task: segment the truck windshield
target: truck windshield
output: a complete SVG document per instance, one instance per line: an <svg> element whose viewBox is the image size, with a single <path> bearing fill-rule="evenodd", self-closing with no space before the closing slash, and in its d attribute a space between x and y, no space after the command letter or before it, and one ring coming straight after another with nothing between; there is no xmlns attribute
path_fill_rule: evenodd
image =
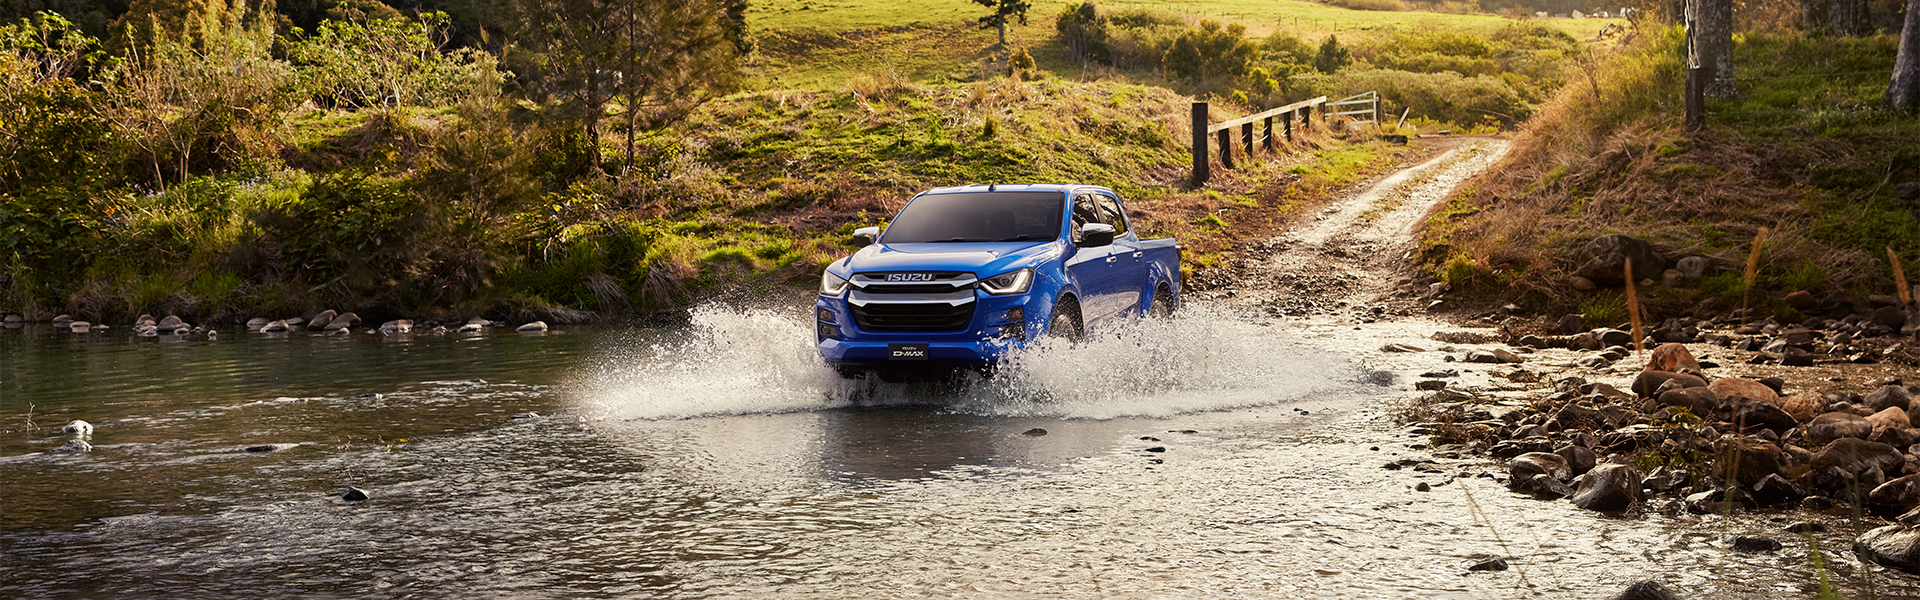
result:
<svg viewBox="0 0 1920 600"><path fill-rule="evenodd" d="M1061 225L1064 197L1060 192L986 192L923 195L914 200L894 218L879 242L890 244L911 243L1050 241L1057 239Z"/></svg>

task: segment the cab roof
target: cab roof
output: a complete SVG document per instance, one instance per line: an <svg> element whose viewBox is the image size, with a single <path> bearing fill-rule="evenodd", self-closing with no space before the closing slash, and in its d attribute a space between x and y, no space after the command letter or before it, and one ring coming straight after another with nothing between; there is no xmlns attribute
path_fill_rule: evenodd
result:
<svg viewBox="0 0 1920 600"><path fill-rule="evenodd" d="M1049 192L1066 193L1078 190L1094 190L1112 193L1107 188L1085 184L1059 183L1003 183L999 184L974 184L934 188L921 194L1001 192Z"/></svg>

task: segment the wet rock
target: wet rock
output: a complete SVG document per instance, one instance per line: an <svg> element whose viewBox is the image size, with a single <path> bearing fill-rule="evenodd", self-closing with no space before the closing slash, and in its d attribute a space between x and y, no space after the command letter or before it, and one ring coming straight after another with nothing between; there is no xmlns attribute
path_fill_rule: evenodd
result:
<svg viewBox="0 0 1920 600"><path fill-rule="evenodd" d="M1910 420L1907 412L1898 406L1890 406L1885 409L1863 418L1868 422L1872 424L1876 433L1891 429L1897 429L1904 430L1910 427ZM1896 444L1903 447L1907 444Z"/></svg>
<svg viewBox="0 0 1920 600"><path fill-rule="evenodd" d="M1513 482L1529 482L1534 474L1545 474L1559 480L1570 479L1573 475L1567 459L1557 454L1542 452L1531 452L1513 458L1509 466L1509 473Z"/></svg>
<svg viewBox="0 0 1920 600"><path fill-rule="evenodd" d="M1812 308L1818 304L1816 298L1809 292L1802 290L1790 293L1782 298L1783 302L1789 306L1802 311Z"/></svg>
<svg viewBox="0 0 1920 600"><path fill-rule="evenodd" d="M1558 479L1546 474L1537 474L1532 477L1523 488L1523 491L1529 491L1536 499L1545 500L1555 500L1568 497L1574 494L1575 490Z"/></svg>
<svg viewBox="0 0 1920 600"><path fill-rule="evenodd" d="M357 502L366 500L370 497L366 492L357 488L349 486L346 490L340 497L343 500L351 502Z"/></svg>
<svg viewBox="0 0 1920 600"><path fill-rule="evenodd" d="M1632 344L1632 337L1629 332L1613 329L1601 329L1590 332L1605 347L1619 346L1624 347Z"/></svg>
<svg viewBox="0 0 1920 600"><path fill-rule="evenodd" d="M1657 401L1660 405L1686 409L1695 416L1710 416L1717 413L1719 401L1717 396L1710 388L1704 387L1692 387L1670 390L1659 395Z"/></svg>
<svg viewBox="0 0 1920 600"><path fill-rule="evenodd" d="M1424 352L1425 350L1418 347L1405 344L1399 344L1389 344L1381 348L1382 352L1397 353L1413 353Z"/></svg>
<svg viewBox="0 0 1920 600"><path fill-rule="evenodd" d="M1710 385L1703 379L1697 376L1674 372L1654 370L1647 370L1639 374L1631 384L1631 388L1637 397L1643 398L1656 397L1660 387L1670 381L1676 382L1687 388L1705 388Z"/></svg>
<svg viewBox="0 0 1920 600"><path fill-rule="evenodd" d="M1873 392L1865 397L1864 404L1875 411L1880 411L1890 407L1898 407L1904 410L1912 410L1911 401L1912 395L1906 388L1896 385L1887 385Z"/></svg>
<svg viewBox="0 0 1920 600"><path fill-rule="evenodd" d="M1781 407L1776 405L1762 402L1750 402L1738 406L1735 416L1735 422L1744 426L1746 431L1762 429L1777 433L1792 430L1799 425L1798 421Z"/></svg>
<svg viewBox="0 0 1920 600"><path fill-rule="evenodd" d="M90 437L94 430L94 426L87 421L75 419L71 421L62 427L62 432L80 437Z"/></svg>
<svg viewBox="0 0 1920 600"><path fill-rule="evenodd" d="M1557 325L1560 333L1564 335L1570 335L1584 332L1589 328L1584 317L1578 314L1567 314L1560 318Z"/></svg>
<svg viewBox="0 0 1920 600"><path fill-rule="evenodd" d="M329 332L334 332L345 331L358 324L361 320L359 316L352 312L346 312L338 315L329 322L323 326L323 330ZM314 320L317 324L318 319Z"/></svg>
<svg viewBox="0 0 1920 600"><path fill-rule="evenodd" d="M1816 417L1807 425L1807 440L1815 446L1824 446L1838 439L1849 438L1864 440L1873 434L1874 424L1861 417L1847 412L1827 412Z"/></svg>
<svg viewBox="0 0 1920 600"><path fill-rule="evenodd" d="M1147 448L1143 451L1154 453L1163 453L1168 450L1164 447L1157 446Z"/></svg>
<svg viewBox="0 0 1920 600"><path fill-rule="evenodd" d="M1751 536L1735 536L1729 540L1729 547L1737 552L1750 553L1772 552L1780 550L1783 546L1780 542L1766 538Z"/></svg>
<svg viewBox="0 0 1920 600"><path fill-rule="evenodd" d="M1505 440L1494 444L1489 451L1490 455L1499 458L1515 457L1525 454L1550 452L1553 448L1552 442L1547 437L1527 437L1529 438Z"/></svg>
<svg viewBox="0 0 1920 600"><path fill-rule="evenodd" d="M246 328L250 331L257 331L272 321L268 319L260 317L256 317L246 321Z"/></svg>
<svg viewBox="0 0 1920 600"><path fill-rule="evenodd" d="M1905 462L1904 456L1898 449L1886 444L1848 437L1837 439L1815 453L1809 463L1815 474L1831 467L1856 478L1870 471L1885 472L1902 468Z"/></svg>
<svg viewBox="0 0 1920 600"><path fill-rule="evenodd" d="M1447 384L1445 381L1435 380L1425 380L1416 382L1414 386L1416 390L1429 391L1436 391L1445 388Z"/></svg>
<svg viewBox="0 0 1920 600"><path fill-rule="evenodd" d="M467 323L457 328L456 332L461 333L478 333L483 330L484 326L479 324Z"/></svg>
<svg viewBox="0 0 1920 600"><path fill-rule="evenodd" d="M407 333L412 332L414 321L402 319L389 321L384 323L379 327L379 331L384 334Z"/></svg>
<svg viewBox="0 0 1920 600"><path fill-rule="evenodd" d="M1812 355L1806 351L1795 347L1787 347L1781 353L1780 360L1780 364L1784 366L1803 367L1814 366L1814 359Z"/></svg>
<svg viewBox="0 0 1920 600"><path fill-rule="evenodd" d="M184 328L189 328L189 326L184 320L177 316L170 315L156 322L157 329L164 331L171 331Z"/></svg>
<svg viewBox="0 0 1920 600"><path fill-rule="evenodd" d="M1033 428L1023 432L1023 435L1030 436L1044 436L1048 434L1048 431L1043 428Z"/></svg>
<svg viewBox="0 0 1920 600"><path fill-rule="evenodd" d="M1920 506L1920 473L1897 478L1886 482L1872 489L1867 496L1867 502L1876 514L1886 516L1902 514Z"/></svg>
<svg viewBox="0 0 1920 600"><path fill-rule="evenodd" d="M1580 480L1579 489L1575 492L1573 503L1583 509L1607 512L1621 511L1643 501L1641 483L1642 476L1632 465L1606 464L1595 467Z"/></svg>
<svg viewBox="0 0 1920 600"><path fill-rule="evenodd" d="M1590 241L1576 252L1574 259L1579 266L1575 273L1599 285L1616 286L1625 284L1625 264L1627 260L1632 260L1634 272L1641 276L1660 273L1666 269L1668 263L1647 242L1625 235L1614 234L1601 236Z"/></svg>
<svg viewBox="0 0 1920 600"><path fill-rule="evenodd" d="M324 329L339 315L336 311L329 309L321 312L313 317L308 323L308 329L314 331L319 331Z"/></svg>
<svg viewBox="0 0 1920 600"><path fill-rule="evenodd" d="M1771 388L1757 381L1741 378L1729 377L1715 380L1708 387L1720 398L1722 405L1737 405L1752 402L1763 402L1777 405L1781 404L1778 394Z"/></svg>
<svg viewBox="0 0 1920 600"><path fill-rule="evenodd" d="M542 321L535 321L518 326L515 330L522 333L539 332L544 332L549 329L547 324Z"/></svg>
<svg viewBox="0 0 1920 600"><path fill-rule="evenodd" d="M1817 394L1801 394L1785 399L1782 407L1797 420L1806 423L1826 411L1826 402L1824 398L1820 398Z"/></svg>
<svg viewBox="0 0 1920 600"><path fill-rule="evenodd" d="M1553 453L1565 459L1567 466L1573 477L1586 474L1595 467L1597 458L1594 452L1588 447L1569 444L1558 449Z"/></svg>
<svg viewBox="0 0 1920 600"><path fill-rule="evenodd" d="M1898 330L1904 326L1908 320L1907 312L1896 306L1887 306L1876 309L1870 317L1870 322L1892 330Z"/></svg>
<svg viewBox="0 0 1920 600"><path fill-rule="evenodd" d="M81 454L88 453L94 448L91 444L84 440L80 439L71 439L61 446L50 450L46 451L47 454Z"/></svg>
<svg viewBox="0 0 1920 600"><path fill-rule="evenodd" d="M263 333L284 332L290 329L289 324L283 320L271 321L261 326L258 331Z"/></svg>
<svg viewBox="0 0 1920 600"><path fill-rule="evenodd" d="M1799 534L1822 533L1828 532L1829 528L1823 523L1808 521L1801 521L1790 524L1782 529L1786 531Z"/></svg>
<svg viewBox="0 0 1920 600"><path fill-rule="evenodd" d="M1906 524L1896 524L1873 529L1864 534L1855 542L1854 549L1856 555L1881 565L1910 573L1920 574L1920 531Z"/></svg>
<svg viewBox="0 0 1920 600"><path fill-rule="evenodd" d="M1837 505L1836 501L1829 497L1817 495L1810 495L1803 499L1799 504L1802 509L1818 511L1832 509Z"/></svg>
<svg viewBox="0 0 1920 600"><path fill-rule="evenodd" d="M1425 482L1420 482L1415 485L1413 489L1418 492L1427 492L1431 490L1431 486Z"/></svg>
<svg viewBox="0 0 1920 600"><path fill-rule="evenodd" d="M1495 558L1483 561L1468 567L1468 571L1504 571L1510 568L1508 561L1504 558Z"/></svg>
<svg viewBox="0 0 1920 600"><path fill-rule="evenodd" d="M1779 507L1789 506L1797 502L1806 495L1803 489L1775 473L1767 475L1758 482L1750 486L1752 498L1761 505Z"/></svg>
<svg viewBox="0 0 1920 600"><path fill-rule="evenodd" d="M1679 600L1666 586L1655 580L1647 580L1632 584L1607 600Z"/></svg>
<svg viewBox="0 0 1920 600"><path fill-rule="evenodd" d="M1460 375L1459 371L1452 369L1448 369L1446 370L1442 370L1430 371L1422 373L1420 377L1429 378L1446 378L1457 377Z"/></svg>
<svg viewBox="0 0 1920 600"><path fill-rule="evenodd" d="M278 446L270 444L258 445L245 447L243 451L251 453L261 453L272 452L278 449Z"/></svg>
<svg viewBox="0 0 1920 600"><path fill-rule="evenodd" d="M1727 436L1716 442L1720 473L1731 483L1757 483L1768 475L1777 473L1781 466L1781 449L1774 443L1749 437Z"/></svg>
<svg viewBox="0 0 1920 600"><path fill-rule="evenodd" d="M1683 372L1689 371L1697 374L1702 371L1700 363L1683 344L1675 343L1668 343L1658 346L1652 350L1646 367L1646 371Z"/></svg>

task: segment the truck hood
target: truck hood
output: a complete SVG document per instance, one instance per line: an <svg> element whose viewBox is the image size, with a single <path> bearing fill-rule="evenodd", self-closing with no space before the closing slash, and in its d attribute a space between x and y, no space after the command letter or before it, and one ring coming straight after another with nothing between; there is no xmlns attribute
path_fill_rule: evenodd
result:
<svg viewBox="0 0 1920 600"><path fill-rule="evenodd" d="M1065 246L1058 242L1042 242L876 244L862 249L829 269L842 277L861 272L926 271L969 271L983 278L1019 268L1033 266L1055 256Z"/></svg>

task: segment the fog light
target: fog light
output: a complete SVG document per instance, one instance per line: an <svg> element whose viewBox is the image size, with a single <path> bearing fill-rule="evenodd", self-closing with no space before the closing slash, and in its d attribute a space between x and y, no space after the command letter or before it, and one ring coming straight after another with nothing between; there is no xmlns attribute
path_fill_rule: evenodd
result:
<svg viewBox="0 0 1920 600"><path fill-rule="evenodd" d="M819 324L819 336L822 338L834 338L838 337L838 330L834 325L826 324Z"/></svg>
<svg viewBox="0 0 1920 600"><path fill-rule="evenodd" d="M1020 339L1024 338L1024 323L1018 322L998 326L998 337L1002 339Z"/></svg>
<svg viewBox="0 0 1920 600"><path fill-rule="evenodd" d="M1024 307L1016 307L1007 311L1001 321L1010 322L1024 322Z"/></svg>
<svg viewBox="0 0 1920 600"><path fill-rule="evenodd" d="M822 308L817 308L817 319L826 323L836 323L834 313L828 309Z"/></svg>

